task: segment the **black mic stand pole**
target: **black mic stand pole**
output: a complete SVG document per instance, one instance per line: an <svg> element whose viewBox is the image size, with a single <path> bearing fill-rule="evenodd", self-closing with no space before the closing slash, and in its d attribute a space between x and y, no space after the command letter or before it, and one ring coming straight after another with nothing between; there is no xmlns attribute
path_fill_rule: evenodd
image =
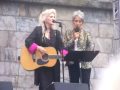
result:
<svg viewBox="0 0 120 90"><path fill-rule="evenodd" d="M62 69L63 75L62 73L63 77L63 84L64 82L64 60L63 51L63 49L61 53L62 55ZM59 23L59 27L61 27L61 31L62 39L63 41L63 32L62 28L63 30L62 23Z"/></svg>

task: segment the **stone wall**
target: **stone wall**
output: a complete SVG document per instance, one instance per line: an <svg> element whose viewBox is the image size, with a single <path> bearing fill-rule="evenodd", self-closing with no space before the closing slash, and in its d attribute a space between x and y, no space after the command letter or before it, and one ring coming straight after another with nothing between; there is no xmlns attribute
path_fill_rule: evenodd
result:
<svg viewBox="0 0 120 90"><path fill-rule="evenodd" d="M34 3L47 4L52 5L65 6L80 7L95 8L101 8L104 9L102 8L107 9L112 9L112 2L111 4L112 0L5 0L8 1L21 2Z"/></svg>
<svg viewBox="0 0 120 90"><path fill-rule="evenodd" d="M34 75L33 71L25 71L18 60L18 56L20 55L21 48L24 43L25 38L26 38L38 23L38 17L40 12L45 9L50 8L55 8L57 11L57 19L62 21L64 24L63 31L67 30L71 28L71 20L73 11L80 9L84 11L85 15L85 29L89 31L92 35L95 42L95 50L100 50L100 52L98 56L94 59L93 63L93 67L91 75L91 90L94 90L94 87L96 83L100 78L100 71L104 69L107 64L109 63L109 59L112 54L113 50L112 48L113 36L113 20L111 7L109 8L103 8L91 7L87 7L67 5L62 5L56 6L56 4L41 3L39 0L31 0L36 2L31 2L30 4L29 0L18 0L22 2L16 2L16 0L11 0L7 2L0 2L0 69L1 67L0 74L0 81L11 81L13 84L14 90L38 90L38 87L34 85L34 79L33 75ZM69 82L67 67L65 67L65 82ZM62 80L62 73L61 75L61 82ZM106 2L108 1L110 0L106 0ZM52 0L55 1L56 3L56 0ZM58 29L60 30L59 26Z"/></svg>

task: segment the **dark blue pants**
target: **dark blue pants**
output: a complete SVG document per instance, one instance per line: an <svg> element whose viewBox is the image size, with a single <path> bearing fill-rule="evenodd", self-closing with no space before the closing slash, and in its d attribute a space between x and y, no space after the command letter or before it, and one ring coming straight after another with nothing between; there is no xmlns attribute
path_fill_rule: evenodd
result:
<svg viewBox="0 0 120 90"><path fill-rule="evenodd" d="M71 84L72 83L79 83L79 80L81 80L81 83L84 83L88 84L88 85L90 89L90 80L91 68L87 69L81 69L78 62L73 63L75 64L68 65L69 75Z"/></svg>

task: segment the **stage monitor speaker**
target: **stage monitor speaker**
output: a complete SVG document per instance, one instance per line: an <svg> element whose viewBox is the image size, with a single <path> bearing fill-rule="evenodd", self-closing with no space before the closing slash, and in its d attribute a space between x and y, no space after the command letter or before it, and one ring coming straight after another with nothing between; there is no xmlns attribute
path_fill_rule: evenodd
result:
<svg viewBox="0 0 120 90"><path fill-rule="evenodd" d="M0 81L0 90L13 90L12 82L2 81Z"/></svg>
<svg viewBox="0 0 120 90"><path fill-rule="evenodd" d="M52 83L52 84L48 86L47 90L89 90L88 87L88 85L87 84L75 83L63 83L56 82Z"/></svg>

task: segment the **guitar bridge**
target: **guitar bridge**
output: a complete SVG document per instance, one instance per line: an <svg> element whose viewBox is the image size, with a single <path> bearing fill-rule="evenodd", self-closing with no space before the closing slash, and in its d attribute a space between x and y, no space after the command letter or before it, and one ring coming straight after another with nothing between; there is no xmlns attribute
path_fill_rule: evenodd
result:
<svg viewBox="0 0 120 90"><path fill-rule="evenodd" d="M41 59L38 59L37 62L38 65L42 65L48 63L48 61L46 61L46 62Z"/></svg>

